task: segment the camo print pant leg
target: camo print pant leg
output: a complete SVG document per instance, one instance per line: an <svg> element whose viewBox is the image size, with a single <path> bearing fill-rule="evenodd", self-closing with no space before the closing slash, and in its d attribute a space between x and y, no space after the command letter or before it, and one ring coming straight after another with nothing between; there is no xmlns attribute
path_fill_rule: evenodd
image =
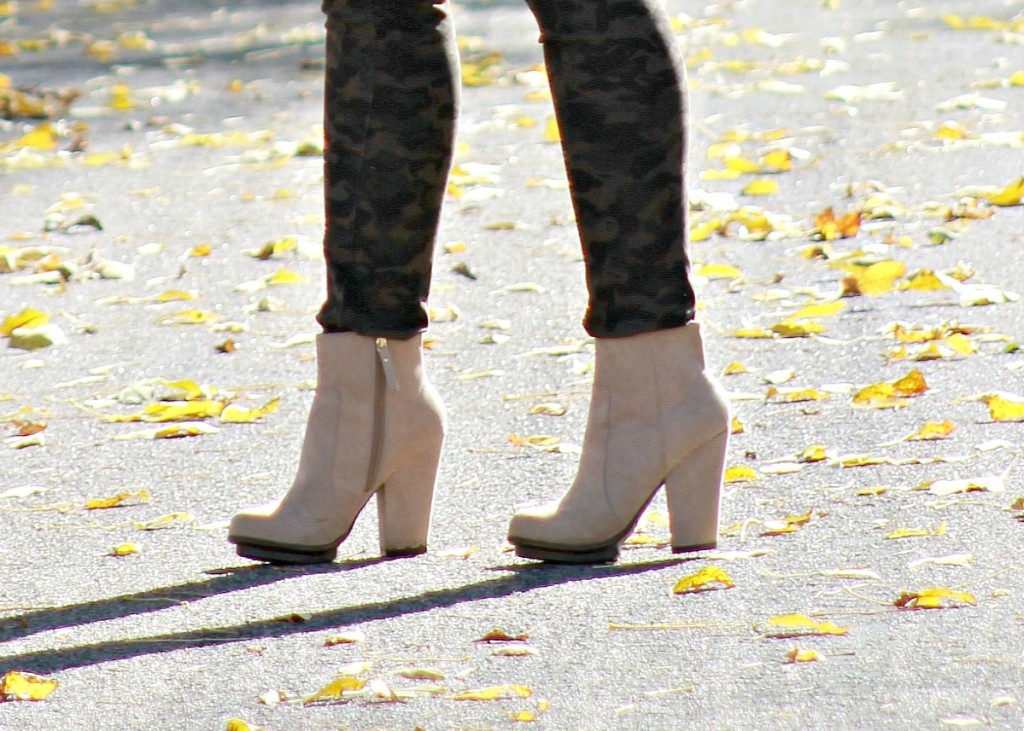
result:
<svg viewBox="0 0 1024 731"><path fill-rule="evenodd" d="M325 0L327 43L325 102L325 165L327 298L317 318L325 332L355 331L367 335L407 338L427 327L425 303L429 288L434 242L451 162L458 103L458 57L447 4L428 0Z"/></svg>
<svg viewBox="0 0 1024 731"><path fill-rule="evenodd" d="M594 337L618 337L683 325L694 318L695 298L688 276L685 177L685 79L679 52L657 0L527 0L540 26L545 57L586 266L590 301L583 325Z"/></svg>

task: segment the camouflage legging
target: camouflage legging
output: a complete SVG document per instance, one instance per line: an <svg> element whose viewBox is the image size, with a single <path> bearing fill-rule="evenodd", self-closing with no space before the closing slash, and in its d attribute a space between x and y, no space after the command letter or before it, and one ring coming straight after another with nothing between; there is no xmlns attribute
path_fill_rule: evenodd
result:
<svg viewBox="0 0 1024 731"><path fill-rule="evenodd" d="M326 332L353 331L368 335L405 338L423 330L428 323L424 306L429 288L433 250L452 152L459 97L458 57L447 3L424 0L325 0L327 47L325 130L327 300L317 318ZM618 337L683 325L694 317L694 295L687 274L685 207L685 90L679 52L657 0L527 0L540 26L545 57L586 266L589 302L583 325L594 337Z"/></svg>

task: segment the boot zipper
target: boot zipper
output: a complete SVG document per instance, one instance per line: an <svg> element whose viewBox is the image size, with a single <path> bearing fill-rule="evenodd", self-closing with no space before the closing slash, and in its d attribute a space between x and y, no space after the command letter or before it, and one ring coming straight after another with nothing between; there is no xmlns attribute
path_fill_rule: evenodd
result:
<svg viewBox="0 0 1024 731"><path fill-rule="evenodd" d="M374 415L372 440L370 460L365 491L370 492L375 488L383 452L383 441L385 434L385 412L386 392L398 390L398 386L386 338L376 338L375 343L376 356L374 382Z"/></svg>
<svg viewBox="0 0 1024 731"><path fill-rule="evenodd" d="M387 339L385 338L377 338L375 342L376 349L383 372L387 389L393 391L398 390L398 385L395 376Z"/></svg>

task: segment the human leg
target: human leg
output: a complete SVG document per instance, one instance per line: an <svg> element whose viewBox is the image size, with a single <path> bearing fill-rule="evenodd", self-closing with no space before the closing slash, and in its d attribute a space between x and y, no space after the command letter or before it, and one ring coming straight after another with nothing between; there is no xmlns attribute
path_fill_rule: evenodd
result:
<svg viewBox="0 0 1024 731"><path fill-rule="evenodd" d="M422 0L327 0L327 62L325 86L325 172L327 299L318 317L325 332L317 337L318 383L295 480L281 500L234 515L228 535L242 557L281 563L330 562L367 501L376 494L379 511L381 552L389 556L412 555L425 551L435 479L445 427L444 407L423 369L420 332L427 326L424 306L429 286L432 252L451 155L457 111L457 57L446 4Z"/></svg>
<svg viewBox="0 0 1024 731"><path fill-rule="evenodd" d="M509 527L509 538L520 556L558 562L583 563L616 560L620 546L657 490L664 485L668 495L673 549L683 551L711 547L717 540L719 501L729 422L726 399L718 383L706 373L700 327L693 321L695 302L687 272L685 198L685 91L679 55L662 13L650 0L528 0L540 25L545 56L585 261L590 299L583 325L596 337L595 376L586 433L576 480L558 502L518 512Z"/></svg>
<svg viewBox="0 0 1024 731"><path fill-rule="evenodd" d="M427 0L326 0L323 7L327 17L327 59L325 85L325 179L327 298L317 318L327 333L353 331L372 336L406 338L427 328L425 302L429 290L433 249L453 151L459 94L458 58L448 5Z"/></svg>
<svg viewBox="0 0 1024 731"><path fill-rule="evenodd" d="M528 0L540 27L544 54L586 266L589 301L583 325L595 337L619 337L684 325L694 318L695 297L687 275L685 168L686 143L684 70L675 40L657 0Z"/></svg>

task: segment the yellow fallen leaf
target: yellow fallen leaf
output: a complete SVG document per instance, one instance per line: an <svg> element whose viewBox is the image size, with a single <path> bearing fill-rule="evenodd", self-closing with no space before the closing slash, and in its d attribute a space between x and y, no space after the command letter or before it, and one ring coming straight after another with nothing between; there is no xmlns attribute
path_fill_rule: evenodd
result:
<svg viewBox="0 0 1024 731"><path fill-rule="evenodd" d="M920 395L926 392L928 388L926 381L922 373L915 369L896 381L873 384L858 391L852 398L852 403L857 406L869 408L893 408L906 405L906 398Z"/></svg>
<svg viewBox="0 0 1024 731"><path fill-rule="evenodd" d="M549 143L557 143L561 141L560 129L556 118L550 115L545 122L543 138L544 142Z"/></svg>
<svg viewBox="0 0 1024 731"><path fill-rule="evenodd" d="M793 166L793 155L790 150L784 149L779 149L768 152L761 158L760 162L763 172L770 173L782 173L791 171Z"/></svg>
<svg viewBox="0 0 1024 731"><path fill-rule="evenodd" d="M811 649L801 649L797 647L793 647L786 653L787 662L793 664L815 662L825 659L818 651Z"/></svg>
<svg viewBox="0 0 1024 731"><path fill-rule="evenodd" d="M931 328L915 327L910 327L905 323L895 322L887 326L887 330L891 330L894 337L901 343L915 344L938 340L940 340L946 335L946 328L943 326Z"/></svg>
<svg viewBox="0 0 1024 731"><path fill-rule="evenodd" d="M528 687L520 685L502 685L478 689L462 691L451 696L453 700L462 701L489 701L502 700L516 698L529 698L532 694L532 690Z"/></svg>
<svg viewBox="0 0 1024 731"><path fill-rule="evenodd" d="M93 499L88 501L85 506L85 510L97 510L134 505L149 502L150 496L146 489L135 493L121 493L112 497L103 499Z"/></svg>
<svg viewBox="0 0 1024 731"><path fill-rule="evenodd" d="M889 486L880 485L863 488L858 489L855 494L859 497L875 497L883 495L889 491Z"/></svg>
<svg viewBox="0 0 1024 731"><path fill-rule="evenodd" d="M185 310L162 316L156 321L160 324L171 324L194 325L206 324L217 321L222 318L215 313L208 311L194 309L190 310Z"/></svg>
<svg viewBox="0 0 1024 731"><path fill-rule="evenodd" d="M147 404L142 412L121 416L107 417L107 421L113 423L135 422L139 421L147 423L162 423L191 421L217 417L221 414L225 406L223 402L210 400L199 400L195 401L172 401Z"/></svg>
<svg viewBox="0 0 1024 731"><path fill-rule="evenodd" d="M801 338L823 333L826 329L824 325L813 321L801 322L797 322L787 319L773 325L769 329L774 333L784 338Z"/></svg>
<svg viewBox="0 0 1024 731"><path fill-rule="evenodd" d="M785 614L771 617L767 620L765 630L766 636L776 639L784 639L809 636L843 636L849 633L849 629L838 626L831 622L818 622L801 614Z"/></svg>
<svg viewBox="0 0 1024 731"><path fill-rule="evenodd" d="M159 384L168 390L169 395L163 398L173 401L199 401L212 399L218 392L218 388L200 384L193 380L188 379L168 380L161 379Z"/></svg>
<svg viewBox="0 0 1024 731"><path fill-rule="evenodd" d="M525 447L534 447L544 450L556 447L561 443L560 437L553 435L531 435L525 436L514 433L509 435L509 441L516 446Z"/></svg>
<svg viewBox="0 0 1024 731"><path fill-rule="evenodd" d="M744 466L733 466L726 469L723 481L727 484L732 484L740 482L757 481L757 472L752 468Z"/></svg>
<svg viewBox="0 0 1024 731"><path fill-rule="evenodd" d="M512 635L499 628L496 628L474 641L478 643L507 642L525 642L529 639L529 635L523 633Z"/></svg>
<svg viewBox="0 0 1024 731"><path fill-rule="evenodd" d="M988 407L990 416L994 421L1001 422L1017 422L1024 421L1024 401L1013 400L999 395L986 397L985 401Z"/></svg>
<svg viewBox="0 0 1024 731"><path fill-rule="evenodd" d="M1024 197L1024 176L1002 190L985 196L991 204L1001 207L1005 207L1020 206Z"/></svg>
<svg viewBox="0 0 1024 731"><path fill-rule="evenodd" d="M745 339L773 339L775 336L772 331L761 328L742 328L733 332L733 337Z"/></svg>
<svg viewBox="0 0 1024 731"><path fill-rule="evenodd" d="M226 731L253 731L251 726L243 720L235 718L228 720L226 728Z"/></svg>
<svg viewBox="0 0 1024 731"><path fill-rule="evenodd" d="M268 286L275 286L299 284L303 282L304 278L296 272L289 270L280 270L267 277L265 281Z"/></svg>
<svg viewBox="0 0 1024 731"><path fill-rule="evenodd" d="M304 707L317 703L339 702L345 699L345 693L351 694L363 690L366 686L366 681L356 677L348 676L342 676L332 681L315 693L306 697L303 701Z"/></svg>
<svg viewBox="0 0 1024 731"><path fill-rule="evenodd" d="M672 590L672 594L698 593L712 590L733 588L735 584L726 571L714 566L708 566L696 573L682 578L677 581Z"/></svg>
<svg viewBox="0 0 1024 731"><path fill-rule="evenodd" d="M952 333L943 340L942 342L956 353L965 356L975 354L977 349L973 342L965 335L961 333Z"/></svg>
<svg viewBox="0 0 1024 731"><path fill-rule="evenodd" d="M395 674L401 677L414 680L422 680L441 681L447 679L444 672L435 668L402 668L395 671Z"/></svg>
<svg viewBox="0 0 1024 731"><path fill-rule="evenodd" d="M728 376L740 374L748 372L747 367L743 363L737 362L731 362L726 367L722 375Z"/></svg>
<svg viewBox="0 0 1024 731"><path fill-rule="evenodd" d="M915 396L920 395L926 392L928 388L926 381L921 371L914 369L905 376L899 379L893 383L894 390L898 395L905 396Z"/></svg>
<svg viewBox="0 0 1024 731"><path fill-rule="evenodd" d="M700 242L707 241L713 234L722 229L723 225L722 220L716 218L701 222L695 222L689 230L690 242Z"/></svg>
<svg viewBox="0 0 1024 731"><path fill-rule="evenodd" d="M810 445L801 451L797 458L800 463L814 463L823 461L828 458L827 448L823 445Z"/></svg>
<svg viewBox="0 0 1024 731"><path fill-rule="evenodd" d="M40 327L49 323L50 319L49 315L33 308L25 308L19 312L5 318L0 325L0 336L7 337L11 336L14 330L21 328L33 328Z"/></svg>
<svg viewBox="0 0 1024 731"><path fill-rule="evenodd" d="M921 270L899 285L899 290L926 291L937 291L948 290L950 287L939 278L933 270Z"/></svg>
<svg viewBox="0 0 1024 731"><path fill-rule="evenodd" d="M168 290L157 295L152 298L153 302L164 303L175 301L185 301L198 299L199 296L197 292L178 290Z"/></svg>
<svg viewBox="0 0 1024 731"><path fill-rule="evenodd" d="M918 430L904 438L904 441L931 441L944 439L950 436L955 430L955 424L949 420L941 421L928 421Z"/></svg>
<svg viewBox="0 0 1024 731"><path fill-rule="evenodd" d="M786 320L791 321L831 316L841 313L847 307L846 303L840 300L829 302L819 303L806 306L789 316Z"/></svg>
<svg viewBox="0 0 1024 731"><path fill-rule="evenodd" d="M812 507L805 513L786 516L782 519L783 522L789 525L799 526L808 523L814 515L814 508Z"/></svg>
<svg viewBox="0 0 1024 731"><path fill-rule="evenodd" d="M558 403L550 402L535 405L529 409L529 413L533 414L553 416L564 416L567 412L567 408L565 405Z"/></svg>
<svg viewBox="0 0 1024 731"><path fill-rule="evenodd" d="M491 651L491 656L514 657L523 657L534 656L538 654L538 649L524 645L514 645L510 646L497 647Z"/></svg>
<svg viewBox="0 0 1024 731"><path fill-rule="evenodd" d="M973 30L996 31L1010 30L1010 22L997 19L990 16L965 16L954 14L942 14L942 20L951 28L957 30Z"/></svg>
<svg viewBox="0 0 1024 731"><path fill-rule="evenodd" d="M131 99L131 89L127 84L121 83L117 83L111 88L107 106L117 111L130 111L138 105Z"/></svg>
<svg viewBox="0 0 1024 731"><path fill-rule="evenodd" d="M298 239L294 237L285 237L266 242L257 249L247 249L243 252L254 258L265 260L281 256L296 249L298 244Z"/></svg>
<svg viewBox="0 0 1024 731"><path fill-rule="evenodd" d="M906 274L906 264L895 260L886 260L863 267L840 265L850 273L843 283L844 295L854 295L877 296L891 292L896 282Z"/></svg>
<svg viewBox="0 0 1024 731"><path fill-rule="evenodd" d="M496 80L502 58L501 54L496 51L490 51L480 52L478 48L470 54L470 48L464 45L460 38L460 50L465 56L465 60L461 65L461 78L463 85L476 87L490 85Z"/></svg>
<svg viewBox="0 0 1024 731"><path fill-rule="evenodd" d="M109 551L108 555L112 557L124 557L136 554L138 550L137 544L128 542L115 546Z"/></svg>
<svg viewBox="0 0 1024 731"><path fill-rule="evenodd" d="M860 232L862 215L860 211L856 211L837 217L833 208L830 207L818 214L815 219L814 224L815 228L814 235L818 240L832 241L854 237Z"/></svg>
<svg viewBox="0 0 1024 731"><path fill-rule="evenodd" d="M909 401L896 395L891 383L878 383L866 387L857 392L852 399L852 403L857 406L880 409L897 408L907 405Z"/></svg>
<svg viewBox="0 0 1024 731"><path fill-rule="evenodd" d="M48 122L44 122L14 141L9 146L16 150L28 148L49 151L56 150L59 137L57 132L53 125Z"/></svg>
<svg viewBox="0 0 1024 731"><path fill-rule="evenodd" d="M725 279L736 279L742 276L742 272L737 267L727 264L718 263L716 264L706 264L698 268L695 274L710 280Z"/></svg>
<svg viewBox="0 0 1024 731"><path fill-rule="evenodd" d="M887 358L889 363L894 363L906 360L910 356L906 346L899 346L901 347L887 351Z"/></svg>
<svg viewBox="0 0 1024 731"><path fill-rule="evenodd" d="M32 673L15 671L11 670L0 677L0 701L43 701L59 687L59 682Z"/></svg>
<svg viewBox="0 0 1024 731"><path fill-rule="evenodd" d="M134 523L135 530L146 531L154 531L172 528L193 523L195 518L186 512L178 512L169 514L153 520L143 523Z"/></svg>
<svg viewBox="0 0 1024 731"><path fill-rule="evenodd" d="M706 154L709 160L725 159L731 157L737 157L740 153L741 147L733 141L724 141L713 143L708 146Z"/></svg>
<svg viewBox="0 0 1024 731"><path fill-rule="evenodd" d="M8 343L11 348L21 349L31 351L37 350L55 345L62 345L68 342L67 338L59 326L52 324L48 324L37 327L22 327L16 328L11 332Z"/></svg>
<svg viewBox="0 0 1024 731"><path fill-rule="evenodd" d="M741 194L748 196L768 196L777 194L780 190L779 183L775 180L764 178L759 178L752 181L743 188Z"/></svg>
<svg viewBox="0 0 1024 731"><path fill-rule="evenodd" d="M969 593L950 590L938 587L932 587L918 592L902 591L899 597L894 601L894 606L905 609L931 609L944 608L966 604L973 605L977 603L975 597Z"/></svg>
<svg viewBox="0 0 1024 731"><path fill-rule="evenodd" d="M940 536L945 535L947 528L946 522L942 522L934 529L914 529L902 527L885 535L885 539L896 540L908 538Z"/></svg>
<svg viewBox="0 0 1024 731"><path fill-rule="evenodd" d="M828 393L812 388L798 389L800 388L786 388L778 389L772 386L766 395L766 400L774 400L783 401L789 403L798 403L829 400L830 396Z"/></svg>
<svg viewBox="0 0 1024 731"><path fill-rule="evenodd" d="M762 171L762 166L757 162L741 156L728 156L723 159L727 169L734 171L741 174L745 174L758 173Z"/></svg>
<svg viewBox="0 0 1024 731"><path fill-rule="evenodd" d="M112 440L121 441L172 439L206 435L218 433L218 429L203 422L183 422L157 428L113 436Z"/></svg>
<svg viewBox="0 0 1024 731"><path fill-rule="evenodd" d="M735 180L741 177L742 173L738 170L726 169L705 169L700 172L699 176L701 180L710 181L722 181Z"/></svg>
<svg viewBox="0 0 1024 731"><path fill-rule="evenodd" d="M765 530L760 535L768 537L794 533L798 531L798 527L785 523L787 522L776 520L766 520L764 523Z"/></svg>
<svg viewBox="0 0 1024 731"><path fill-rule="evenodd" d="M219 416L219 423L253 423L274 412L278 409L281 400L280 397L276 397L260 407L249 409L233 404L224 407Z"/></svg>

